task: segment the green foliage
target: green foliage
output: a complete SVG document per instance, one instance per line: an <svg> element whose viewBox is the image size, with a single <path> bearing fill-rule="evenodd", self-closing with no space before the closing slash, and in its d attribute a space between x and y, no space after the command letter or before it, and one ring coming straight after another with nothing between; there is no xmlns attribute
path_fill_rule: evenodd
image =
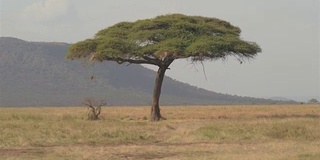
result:
<svg viewBox="0 0 320 160"><path fill-rule="evenodd" d="M172 14L155 17L151 19L139 20L135 22L121 22L98 32L93 39L89 39L73 44L69 49L67 57L69 59L89 57L93 60L103 61L106 60L112 60L121 63L125 62L134 63L145 63L159 65L167 60L173 61L174 59L189 58L196 60L215 59L224 58L229 55L233 55L239 57L246 57L251 58L261 51L260 47L256 43L244 41L240 39L241 30L228 22L214 18L203 17L199 16L188 16L180 14Z"/></svg>
<svg viewBox="0 0 320 160"><path fill-rule="evenodd" d="M83 41L82 41L78 43L79 44L75 46L75 45L70 46L69 50L72 51L73 51L74 55L73 56L69 55L68 54L67 58L72 59L75 57L79 58L83 58L87 56L89 54L90 54L96 50L96 47L97 45L95 41L90 39L88 39Z"/></svg>

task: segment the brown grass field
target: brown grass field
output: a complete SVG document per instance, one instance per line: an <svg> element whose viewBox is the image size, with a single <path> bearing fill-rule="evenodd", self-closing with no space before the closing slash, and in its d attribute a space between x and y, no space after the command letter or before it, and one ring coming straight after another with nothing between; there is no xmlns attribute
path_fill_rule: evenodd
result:
<svg viewBox="0 0 320 160"><path fill-rule="evenodd" d="M72 107L62 108L57 107L27 108L0 108L0 159L45 159L49 160L66 159L90 159L99 160L136 159L140 160L147 159L174 159L189 160L200 159L239 160L243 159L250 160L305 160L320 160L320 105L255 105L250 106L194 106L190 107L176 106L161 107L162 114L168 120L157 122L149 122L150 107L104 107L99 121L90 121L86 119L86 107Z"/></svg>

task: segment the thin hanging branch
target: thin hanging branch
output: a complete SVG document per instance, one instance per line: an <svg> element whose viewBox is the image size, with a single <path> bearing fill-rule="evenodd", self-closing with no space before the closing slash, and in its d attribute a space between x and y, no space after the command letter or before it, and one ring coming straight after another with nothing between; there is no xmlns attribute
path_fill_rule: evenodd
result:
<svg viewBox="0 0 320 160"><path fill-rule="evenodd" d="M207 77L205 70L205 68L203 62L204 61L200 61L200 62L202 66L203 72L206 80L208 80Z"/></svg>

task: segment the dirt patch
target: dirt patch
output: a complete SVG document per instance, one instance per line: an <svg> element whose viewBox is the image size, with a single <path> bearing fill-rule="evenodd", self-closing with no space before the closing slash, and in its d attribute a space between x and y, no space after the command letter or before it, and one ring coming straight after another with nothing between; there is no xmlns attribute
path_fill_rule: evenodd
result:
<svg viewBox="0 0 320 160"><path fill-rule="evenodd" d="M123 153L121 154L115 154L114 153L113 158L126 159L139 159L143 160L146 159L144 160L151 159L160 159L173 157L179 155L179 153L165 153L167 154L161 153Z"/></svg>
<svg viewBox="0 0 320 160"><path fill-rule="evenodd" d="M35 155L44 154L44 151L40 149L32 149L34 148L30 149L1 149L0 147L0 157L15 156L22 156Z"/></svg>

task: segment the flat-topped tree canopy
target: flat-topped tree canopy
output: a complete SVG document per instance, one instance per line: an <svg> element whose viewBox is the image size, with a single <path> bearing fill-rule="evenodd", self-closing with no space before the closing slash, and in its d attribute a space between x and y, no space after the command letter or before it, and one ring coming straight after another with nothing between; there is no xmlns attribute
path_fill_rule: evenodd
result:
<svg viewBox="0 0 320 160"><path fill-rule="evenodd" d="M188 16L180 14L169 14L155 17L151 19L139 20L135 22L121 22L105 29L99 31L94 38L81 41L72 45L69 49L67 59L82 58L89 58L92 60L100 61L109 60L121 63L125 62L142 64L142 63L160 66L167 62L171 62L176 59L189 58L196 61L200 61L208 59L215 59L224 58L230 55L236 56L242 58L251 58L261 51L260 47L256 43L244 41L240 37L241 30L227 22L216 18L212 18L197 16Z"/></svg>
<svg viewBox="0 0 320 160"><path fill-rule="evenodd" d="M261 51L260 47L254 42L248 42L240 39L241 30L228 22L214 18L210 18L198 16L188 16L180 14L171 14L156 17L151 19L139 20L135 22L121 22L98 32L94 38L81 41L70 46L68 51L67 58L72 60L76 58L85 59L90 59L90 61L115 61L120 64L126 62L140 64L151 64L159 67L155 82L151 112L151 120L157 121L162 118L159 107L159 99L164 76L166 71L170 65L175 59L190 58L194 61L198 61L219 59L231 55L241 58L253 58L257 53Z"/></svg>

